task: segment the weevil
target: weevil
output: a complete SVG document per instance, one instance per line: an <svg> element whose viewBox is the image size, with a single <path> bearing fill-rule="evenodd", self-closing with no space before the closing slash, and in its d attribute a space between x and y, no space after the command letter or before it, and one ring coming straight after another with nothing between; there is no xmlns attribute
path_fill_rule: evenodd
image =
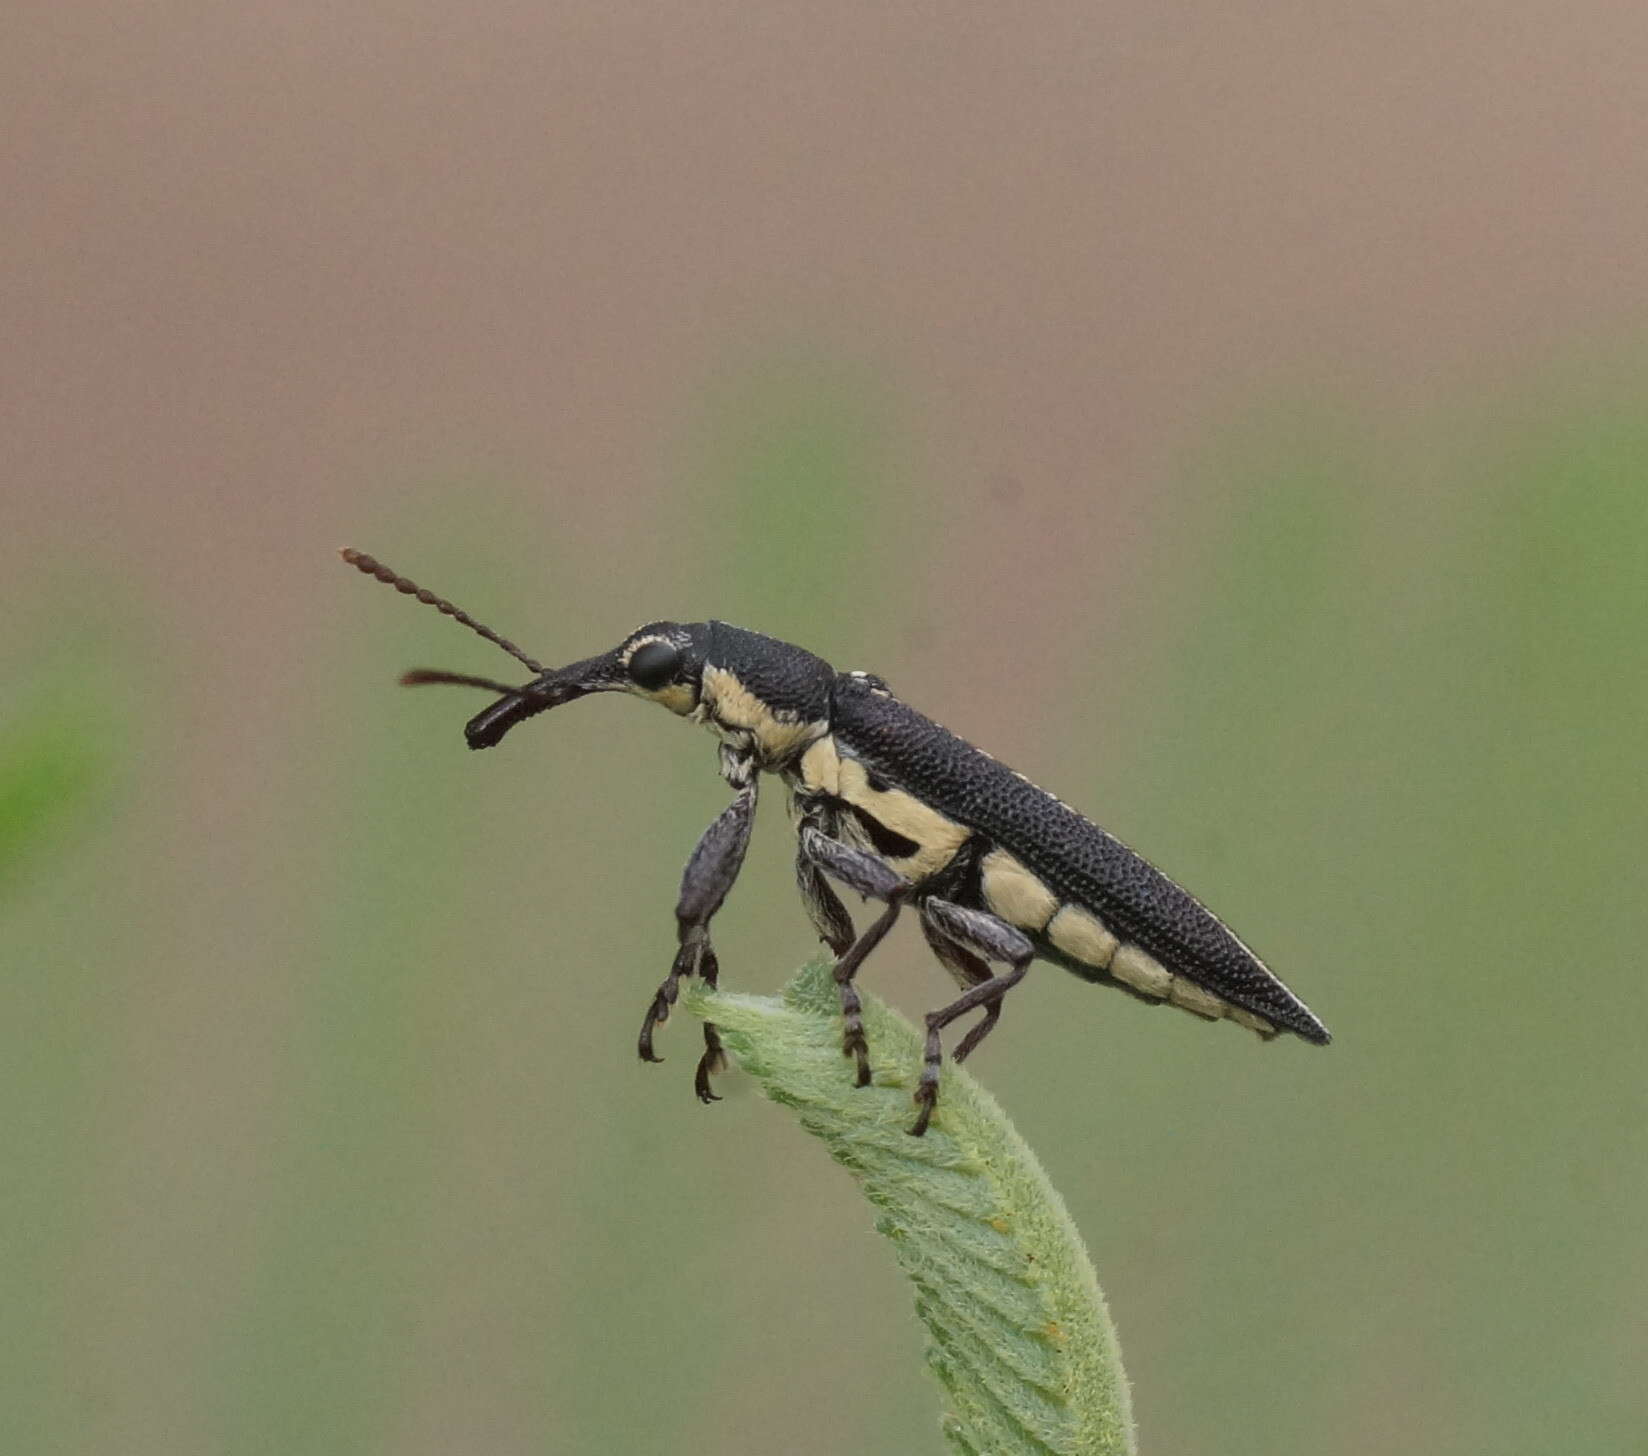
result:
<svg viewBox="0 0 1648 1456"><path fill-rule="evenodd" d="M637 1041L640 1058L653 1062L655 1029L668 1019L684 976L717 985L720 969L709 931L742 866L754 821L761 774L773 774L785 785L797 834L795 876L806 914L832 955L843 1020L843 1055L853 1060L858 1087L870 1085L871 1069L855 976L907 906L962 994L925 1017L926 1036L911 1134L925 1135L937 1104L946 1028L973 1010L982 1013L953 1049L958 1064L974 1052L999 1022L1004 999L1038 958L1147 1002L1173 1005L1210 1021L1228 1019L1268 1040L1286 1031L1319 1046L1330 1040L1326 1027L1225 924L1162 872L1059 799L907 705L873 673L840 672L810 651L724 622L649 622L608 651L555 669L545 666L453 605L364 554L345 547L343 561L448 615L512 655L535 676L523 685L430 668L408 671L402 683L474 686L499 695L464 727L469 748L490 749L527 718L596 692L628 692L709 729L719 741L719 766L734 798L700 838L686 865L676 909L677 948L668 974L652 997ZM716 1028L707 1022L693 1085L702 1102L718 1101L710 1080L725 1062ZM831 881L883 907L862 932L857 930Z"/></svg>

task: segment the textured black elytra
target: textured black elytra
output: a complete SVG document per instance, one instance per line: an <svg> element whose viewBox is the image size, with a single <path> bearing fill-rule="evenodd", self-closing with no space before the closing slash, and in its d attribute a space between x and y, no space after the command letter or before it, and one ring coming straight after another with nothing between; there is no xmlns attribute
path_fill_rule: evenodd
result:
<svg viewBox="0 0 1648 1456"><path fill-rule="evenodd" d="M843 1051L855 1060L859 1086L871 1076L854 976L906 905L916 910L931 948L963 989L962 996L929 1014L914 1134L925 1132L937 1101L942 1030L967 1011L984 1013L954 1051L957 1061L969 1054L997 1024L1004 997L1038 956L1150 1002L1172 999L1203 1016L1249 1012L1262 1035L1286 1030L1315 1045L1330 1040L1325 1026L1220 920L1168 877L1078 812L895 697L879 677L843 672L802 648L724 622L650 622L603 654L548 671L473 618L362 553L345 550L344 561L464 623L526 664L539 676L517 688L461 673L416 669L402 681L486 687L502 695L465 726L471 748L493 747L515 724L555 706L598 691L630 690L709 727L721 739L721 770L737 796L701 839L686 868L676 912L680 948L645 1017L637 1049L652 1061L654 1028L669 1018L683 975L719 979L708 927L738 875L753 824L761 772L784 780L798 828L797 881L809 919L834 954L844 1020ZM1005 855L1015 884L1029 885L1036 909L987 904L992 863ZM827 879L887 906L859 935ZM722 1060L718 1033L709 1024L694 1084L702 1101L716 1100L708 1078ZM1143 981L1136 963L1125 980L1112 975L1119 945L1156 963ZM1086 938L1061 933L1062 918L1073 911ZM1212 994L1197 1003L1178 983ZM1109 952L1078 953L1109 937Z"/></svg>

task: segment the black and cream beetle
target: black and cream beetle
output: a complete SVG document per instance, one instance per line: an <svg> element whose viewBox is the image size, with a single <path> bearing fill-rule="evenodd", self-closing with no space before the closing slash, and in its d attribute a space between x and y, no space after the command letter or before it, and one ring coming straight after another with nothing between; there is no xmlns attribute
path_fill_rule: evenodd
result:
<svg viewBox="0 0 1648 1456"><path fill-rule="evenodd" d="M798 836L796 875L804 906L818 934L833 952L844 1021L843 1054L854 1058L859 1087L871 1078L855 975L908 903L935 954L963 990L955 1000L928 1015L913 1134L925 1133L938 1097L944 1029L971 1010L983 1013L953 1050L958 1063L975 1050L1000 1019L1002 1001L1037 956L1144 1000L1172 1004L1208 1020L1229 1019L1267 1039L1286 1031L1318 1046L1329 1041L1327 1028L1221 921L1160 871L1060 800L898 700L878 677L841 671L799 647L722 622L648 623L608 652L550 670L461 611L360 552L344 549L345 562L444 612L512 654L536 676L520 686L448 671L413 670L402 682L474 685L500 694L464 728L470 748L493 748L518 722L597 691L629 691L709 728L719 738L720 769L736 796L699 840L686 866L677 908L679 950L644 1019L638 1053L652 1062L654 1029L668 1017L684 975L716 984L719 970L708 929L740 871L752 827L761 772L777 774L787 787ZM886 906L862 933L857 932L830 880ZM694 1085L702 1101L716 1100L708 1079L723 1059L715 1028L708 1024Z"/></svg>

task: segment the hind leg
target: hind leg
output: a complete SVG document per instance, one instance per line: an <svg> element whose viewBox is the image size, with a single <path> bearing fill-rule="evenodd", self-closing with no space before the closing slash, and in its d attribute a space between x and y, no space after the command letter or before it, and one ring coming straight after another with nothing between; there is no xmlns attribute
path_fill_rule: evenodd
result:
<svg viewBox="0 0 1648 1456"><path fill-rule="evenodd" d="M954 1055L958 1063L971 1053L998 1023L1003 997L1024 978L1034 954L1032 943L1020 931L998 917L937 898L929 898L921 907L924 929L937 952L941 941L951 946L953 959L940 951L940 957L954 974L957 966L970 983L962 995L948 1005L927 1014L924 1062L915 1097L919 1116L910 1131L914 1136L924 1136L937 1102L943 1055L941 1032L956 1019L977 1008L984 1008L984 1016L959 1043ZM987 961L1008 961L1010 969L994 977L988 974Z"/></svg>

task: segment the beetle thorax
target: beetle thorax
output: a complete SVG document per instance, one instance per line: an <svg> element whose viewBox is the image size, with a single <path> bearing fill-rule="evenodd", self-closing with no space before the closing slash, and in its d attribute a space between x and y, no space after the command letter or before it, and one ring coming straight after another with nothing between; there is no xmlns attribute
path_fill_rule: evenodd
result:
<svg viewBox="0 0 1648 1456"><path fill-rule="evenodd" d="M725 743L742 751L752 751L763 769L776 770L793 761L808 745L829 731L828 719L811 719L793 709L776 707L765 701L731 669L707 663L703 670L697 717Z"/></svg>

